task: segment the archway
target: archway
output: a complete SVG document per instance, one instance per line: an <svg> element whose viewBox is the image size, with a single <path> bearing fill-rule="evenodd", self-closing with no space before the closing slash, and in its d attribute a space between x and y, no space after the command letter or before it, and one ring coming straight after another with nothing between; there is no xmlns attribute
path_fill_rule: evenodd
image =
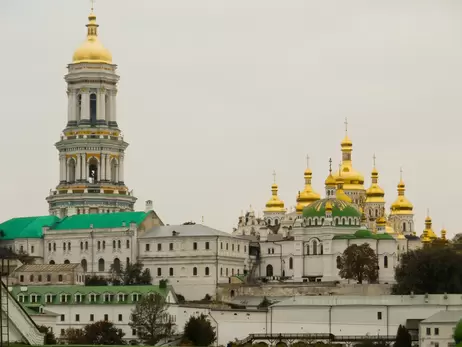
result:
<svg viewBox="0 0 462 347"><path fill-rule="evenodd" d="M273 275L273 266L270 264L269 263L266 267L266 276L268 277L272 277Z"/></svg>
<svg viewBox="0 0 462 347"><path fill-rule="evenodd" d="M96 183L98 180L99 179L98 174L98 160L95 158L93 157L89 160L88 165L88 176L91 183Z"/></svg>
<svg viewBox="0 0 462 347"><path fill-rule="evenodd" d="M64 264L70 264L70 262L67 258L65 261L64 259Z"/></svg>
<svg viewBox="0 0 462 347"><path fill-rule="evenodd" d="M87 273L87 263L86 259L82 259L81 261L81 265L85 273L86 271Z"/></svg>
<svg viewBox="0 0 462 347"><path fill-rule="evenodd" d="M54 265L55 263L55 261L54 260L50 260L49 263L49 264Z"/></svg>
<svg viewBox="0 0 462 347"><path fill-rule="evenodd" d="M76 176L76 163L74 158L70 158L68 162L68 182L72 183L75 182Z"/></svg>

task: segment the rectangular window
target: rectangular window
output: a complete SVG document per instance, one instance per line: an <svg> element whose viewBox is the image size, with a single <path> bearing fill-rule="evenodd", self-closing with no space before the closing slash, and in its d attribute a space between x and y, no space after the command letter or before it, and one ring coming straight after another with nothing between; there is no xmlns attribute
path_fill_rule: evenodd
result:
<svg viewBox="0 0 462 347"><path fill-rule="evenodd" d="M193 250L197 250L197 242L194 242L193 245Z"/></svg>
<svg viewBox="0 0 462 347"><path fill-rule="evenodd" d="M104 321L108 321L108 314L104 314Z"/></svg>
<svg viewBox="0 0 462 347"><path fill-rule="evenodd" d="M20 275L20 282L24 282L24 276L22 275Z"/></svg>
<svg viewBox="0 0 462 347"><path fill-rule="evenodd" d="M439 328L435 328L434 331L434 333L437 337L439 334Z"/></svg>
<svg viewBox="0 0 462 347"><path fill-rule="evenodd" d="M429 336L431 335L431 328L426 328L426 335Z"/></svg>
<svg viewBox="0 0 462 347"><path fill-rule="evenodd" d="M61 329L61 333L60 331L61 336L64 336L65 334L65 329Z"/></svg>
<svg viewBox="0 0 462 347"><path fill-rule="evenodd" d="M157 251L161 251L162 249L162 244L157 244Z"/></svg>
<svg viewBox="0 0 462 347"><path fill-rule="evenodd" d="M150 250L150 244L146 244L145 247L145 251L149 252Z"/></svg>
<svg viewBox="0 0 462 347"><path fill-rule="evenodd" d="M35 248L34 246L31 246L31 254L34 254Z"/></svg>
<svg viewBox="0 0 462 347"><path fill-rule="evenodd" d="M56 243L53 243L53 251L56 251Z"/></svg>
<svg viewBox="0 0 462 347"><path fill-rule="evenodd" d="M118 316L118 320L119 322L123 321L123 319L122 314L119 314Z"/></svg>
<svg viewBox="0 0 462 347"><path fill-rule="evenodd" d="M75 316L75 321L78 322L80 321L80 316L81 315L77 314Z"/></svg>
<svg viewBox="0 0 462 347"><path fill-rule="evenodd" d="M237 251L240 252L240 245L237 245Z"/></svg>
<svg viewBox="0 0 462 347"><path fill-rule="evenodd" d="M132 335L135 336L137 335L137 333L136 329L133 329L132 331Z"/></svg>
<svg viewBox="0 0 462 347"><path fill-rule="evenodd" d="M382 312L377 312L377 318L378 320L382 320Z"/></svg>
<svg viewBox="0 0 462 347"><path fill-rule="evenodd" d="M207 242L205 244L205 249L208 250L210 249L210 244L211 243Z"/></svg>
<svg viewBox="0 0 462 347"><path fill-rule="evenodd" d="M60 319L61 318L60 320L63 321L61 322L65 321L65 315L61 315Z"/></svg>
<svg viewBox="0 0 462 347"><path fill-rule="evenodd" d="M172 251L173 251L174 248L173 245L174 247L173 243L170 243L169 246L169 250Z"/></svg>
<svg viewBox="0 0 462 347"><path fill-rule="evenodd" d="M50 253L52 249L52 245L50 242L48 245L48 250Z"/></svg>
<svg viewBox="0 0 462 347"><path fill-rule="evenodd" d="M22 244L20 247L20 252L22 253L24 250L24 248Z"/></svg>
<svg viewBox="0 0 462 347"><path fill-rule="evenodd" d="M92 322L94 321L94 314L90 314L90 320L89 318L90 322Z"/></svg>
<svg viewBox="0 0 462 347"><path fill-rule="evenodd" d="M173 268L169 268L169 276L174 276L174 269Z"/></svg>
<svg viewBox="0 0 462 347"><path fill-rule="evenodd" d="M162 269L161 268L157 268L157 276L162 276Z"/></svg>
<svg viewBox="0 0 462 347"><path fill-rule="evenodd" d="M130 247L130 240L126 240L126 248L129 249Z"/></svg>

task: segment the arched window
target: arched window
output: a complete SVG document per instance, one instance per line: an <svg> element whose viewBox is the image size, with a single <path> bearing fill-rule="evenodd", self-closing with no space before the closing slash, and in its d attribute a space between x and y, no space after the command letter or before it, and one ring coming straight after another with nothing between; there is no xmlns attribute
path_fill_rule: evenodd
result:
<svg viewBox="0 0 462 347"><path fill-rule="evenodd" d="M289 259L289 269L292 270L293 268L293 259L291 256Z"/></svg>
<svg viewBox="0 0 462 347"><path fill-rule="evenodd" d="M193 270L193 276L197 276L197 267L194 267Z"/></svg>
<svg viewBox="0 0 462 347"><path fill-rule="evenodd" d="M74 158L70 158L68 162L68 182L72 183L75 182L76 176L76 163Z"/></svg>
<svg viewBox="0 0 462 347"><path fill-rule="evenodd" d="M64 264L70 264L70 262L67 258L65 261L64 259Z"/></svg>
<svg viewBox="0 0 462 347"><path fill-rule="evenodd" d="M388 268L388 257L386 256L384 256L384 268Z"/></svg>
<svg viewBox="0 0 462 347"><path fill-rule="evenodd" d="M50 260L49 264L54 265L55 263L55 261L54 260Z"/></svg>
<svg viewBox="0 0 462 347"><path fill-rule="evenodd" d="M279 220L278 219L274 219L276 220L274 221L276 226L279 224Z"/></svg>
<svg viewBox="0 0 462 347"><path fill-rule="evenodd" d="M87 273L87 263L86 259L82 259L81 261L81 265L85 273L86 271Z"/></svg>
<svg viewBox="0 0 462 347"><path fill-rule="evenodd" d="M119 258L115 258L113 262L113 271L118 272L122 271L121 270L120 258L119 260Z"/></svg>
<svg viewBox="0 0 462 347"><path fill-rule="evenodd" d="M32 273L30 276L30 282L34 282L34 276Z"/></svg>
<svg viewBox="0 0 462 347"><path fill-rule="evenodd" d="M209 267L206 267L205 270L205 275L208 276L210 275L210 271Z"/></svg>
<svg viewBox="0 0 462 347"><path fill-rule="evenodd" d="M312 244L313 250L313 255L317 255L318 253L318 244L316 240L314 240Z"/></svg>
<svg viewBox="0 0 462 347"><path fill-rule="evenodd" d="M342 225L345 225L346 223L346 218L344 217L343 216L341 221Z"/></svg>
<svg viewBox="0 0 462 347"><path fill-rule="evenodd" d="M88 241L85 241L85 250L88 250Z"/></svg>
<svg viewBox="0 0 462 347"><path fill-rule="evenodd" d="M80 93L77 98L76 113L77 121L80 121L81 117L81 108L82 100L82 96Z"/></svg>
<svg viewBox="0 0 462 347"><path fill-rule="evenodd" d="M403 222L402 231L405 232L406 230L406 224L407 223Z"/></svg>
<svg viewBox="0 0 462 347"><path fill-rule="evenodd" d="M90 94L90 122L92 126L94 126L96 125L97 115L97 95L93 93L94 94Z"/></svg>
<svg viewBox="0 0 462 347"><path fill-rule="evenodd" d="M369 210L369 216L372 217L372 210Z"/></svg>
<svg viewBox="0 0 462 347"><path fill-rule="evenodd" d="M118 178L117 171L117 163L116 159L113 159L111 162L111 180L113 183L117 183Z"/></svg>
<svg viewBox="0 0 462 347"><path fill-rule="evenodd" d="M266 276L268 277L272 277L273 275L273 266L270 264L269 263L266 267Z"/></svg>
<svg viewBox="0 0 462 347"><path fill-rule="evenodd" d="M88 176L90 180L92 183L96 183L98 180L99 179L98 174L98 160L95 158L93 157L89 160L88 165Z"/></svg>
<svg viewBox="0 0 462 347"><path fill-rule="evenodd" d="M102 272L105 271L105 263L104 259L99 259L98 264L98 271Z"/></svg>

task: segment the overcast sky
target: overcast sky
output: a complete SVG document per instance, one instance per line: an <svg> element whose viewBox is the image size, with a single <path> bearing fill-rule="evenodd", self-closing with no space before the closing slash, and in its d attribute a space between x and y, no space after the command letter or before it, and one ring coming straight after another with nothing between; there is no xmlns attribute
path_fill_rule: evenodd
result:
<svg viewBox="0 0 462 347"><path fill-rule="evenodd" d="M280 195L288 208L294 206L297 192L302 189L306 154L310 155L315 190L323 195L329 156L337 166L340 159L340 142L344 136L344 118L348 117L354 167L363 173L369 187L372 156L376 154L381 186L386 190L387 210L394 199L401 165L409 200L414 204L417 233L421 233L427 208L431 214L437 234L445 226L450 236L458 232L462 165L460 158L462 99L462 2L458 0L336 0L97 0L95 6L101 42L111 51L121 77L118 98L118 120L129 146L126 156L125 181L138 197L137 210L144 210L144 200L152 199L156 211L165 223L173 224L193 220L226 231L231 231L241 211L252 205L256 211L262 210L271 193L272 171L276 169ZM54 146L67 122L66 86L63 78L74 51L85 38L90 2L86 0L0 0L1 121L0 149L2 158L0 218L48 214L45 197L58 183L58 153Z"/></svg>

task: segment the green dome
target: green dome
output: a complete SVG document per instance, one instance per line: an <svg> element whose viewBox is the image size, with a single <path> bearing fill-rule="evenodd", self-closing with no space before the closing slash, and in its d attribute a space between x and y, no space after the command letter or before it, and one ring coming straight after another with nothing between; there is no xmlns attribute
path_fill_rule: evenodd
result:
<svg viewBox="0 0 462 347"><path fill-rule="evenodd" d="M335 226L360 226L361 214L353 204L337 199L323 199L314 202L307 206L303 210L303 216L306 220L307 226L322 226L321 220L323 221L326 215L326 203L330 202L332 209L332 217Z"/></svg>
<svg viewBox="0 0 462 347"><path fill-rule="evenodd" d="M390 235L386 233L382 234L375 234L369 230L367 229L359 229L353 234L346 234L338 235L334 236L334 240L358 239L365 239L384 240L394 240L394 238Z"/></svg>

